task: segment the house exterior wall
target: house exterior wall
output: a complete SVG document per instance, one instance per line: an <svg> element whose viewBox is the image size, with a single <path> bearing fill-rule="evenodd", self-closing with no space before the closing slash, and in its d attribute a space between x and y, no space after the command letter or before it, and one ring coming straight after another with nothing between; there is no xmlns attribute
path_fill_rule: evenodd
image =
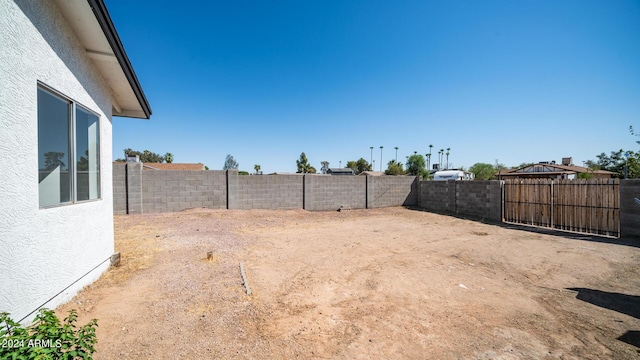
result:
<svg viewBox="0 0 640 360"><path fill-rule="evenodd" d="M112 135L111 112L111 96L104 80L94 68L76 37L52 1L20 1L0 0L0 109L0 252L3 256L0 266L0 311L8 311L14 320L29 322L39 306L52 308L72 298L79 289L97 279L109 265L108 259L114 250L113 245L111 139ZM45 84L100 115L100 143L101 199L87 202L44 209L39 208L38 173L37 82Z"/></svg>

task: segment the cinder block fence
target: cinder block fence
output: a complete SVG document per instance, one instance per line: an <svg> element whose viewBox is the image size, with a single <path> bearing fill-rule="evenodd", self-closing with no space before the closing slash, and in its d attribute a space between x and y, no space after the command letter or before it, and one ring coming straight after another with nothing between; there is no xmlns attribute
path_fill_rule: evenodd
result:
<svg viewBox="0 0 640 360"><path fill-rule="evenodd" d="M620 180L620 231L622 236L629 236L640 237L640 179L635 179L631 180Z"/></svg>
<svg viewBox="0 0 640 360"><path fill-rule="evenodd" d="M499 181L421 181L419 177L403 176L340 176L309 174L242 176L236 170L220 171L186 171L144 170L141 163L113 163L114 214L130 214L174 212L192 208L231 209L303 209L313 211L337 210L342 207L353 209L369 209L396 206L413 206L432 211L483 219L496 222L502 221L503 190ZM640 236L640 180L621 180L620 185L620 228L622 236Z"/></svg>
<svg viewBox="0 0 640 360"><path fill-rule="evenodd" d="M419 206L427 210L439 212L450 213L485 219L498 222L502 220L502 189L499 181L422 181L420 184L420 201Z"/></svg>
<svg viewBox="0 0 640 360"><path fill-rule="evenodd" d="M415 206L428 210L479 218L497 222L501 220L501 190L499 181L448 182L420 181L419 177L405 176L340 176L309 174L242 176L236 170L190 171L144 170L141 163L113 163L114 214L128 214L174 212L191 208L232 209L303 209L313 211L337 210L342 207L353 209L369 209L396 206Z"/></svg>
<svg viewBox="0 0 640 360"><path fill-rule="evenodd" d="M339 176L308 174L242 176L236 170L192 171L144 170L141 163L114 163L113 183L114 187L114 214L129 214L171 212L200 207L216 209L283 209L336 210L342 207L354 209L374 208L393 206L417 206L419 189L418 178L407 176L379 177L365 176Z"/></svg>

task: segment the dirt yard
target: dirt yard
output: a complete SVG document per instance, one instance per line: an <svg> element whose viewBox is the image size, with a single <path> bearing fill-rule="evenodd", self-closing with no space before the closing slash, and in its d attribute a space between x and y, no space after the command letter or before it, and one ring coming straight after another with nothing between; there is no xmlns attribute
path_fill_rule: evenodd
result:
<svg viewBox="0 0 640 360"><path fill-rule="evenodd" d="M115 216L116 250L122 253L122 266L112 269L58 312L63 316L71 307L79 310L81 324L95 317L99 323L96 359L194 359L198 358L247 359L640 359L640 247L599 241L585 236L556 236L512 229L402 208L337 212L193 210L171 214ZM242 261L252 294L247 297L238 268ZM208 261L206 252L213 251L213 258Z"/></svg>

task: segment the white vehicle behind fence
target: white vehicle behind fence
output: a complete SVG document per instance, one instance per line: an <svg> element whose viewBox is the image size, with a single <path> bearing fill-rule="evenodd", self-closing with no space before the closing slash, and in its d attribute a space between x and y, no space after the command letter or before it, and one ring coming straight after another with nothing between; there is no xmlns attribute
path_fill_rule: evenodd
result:
<svg viewBox="0 0 640 360"><path fill-rule="evenodd" d="M437 181L458 180L465 181L470 180L474 180L474 175L473 173L461 170L442 170L434 173L433 181Z"/></svg>

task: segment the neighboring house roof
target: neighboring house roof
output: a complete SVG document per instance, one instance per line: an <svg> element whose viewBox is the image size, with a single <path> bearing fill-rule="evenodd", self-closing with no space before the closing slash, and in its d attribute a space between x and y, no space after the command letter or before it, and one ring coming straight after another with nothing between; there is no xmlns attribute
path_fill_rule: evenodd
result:
<svg viewBox="0 0 640 360"><path fill-rule="evenodd" d="M152 111L139 82L109 15L103 0L55 0L60 10L85 49L88 57L92 59L98 71L106 81L112 92L113 115L117 116L149 119Z"/></svg>
<svg viewBox="0 0 640 360"><path fill-rule="evenodd" d="M364 171L359 174L359 175L376 176L382 176L386 174L384 172L376 171Z"/></svg>
<svg viewBox="0 0 640 360"><path fill-rule="evenodd" d="M353 169L349 168L330 168L327 170L327 174L338 175L352 175L354 174Z"/></svg>
<svg viewBox="0 0 640 360"><path fill-rule="evenodd" d="M201 163L193 164L195 163L143 163L143 169L146 170L195 170L205 170L205 165Z"/></svg>
<svg viewBox="0 0 640 360"><path fill-rule="evenodd" d="M502 177L532 177L556 175L569 174L577 174L586 173L593 174L599 177L610 177L616 173L604 170L592 170L581 166L571 165L549 164L543 163L542 163L525 166L520 168L507 170L505 169L500 171L499 174Z"/></svg>

